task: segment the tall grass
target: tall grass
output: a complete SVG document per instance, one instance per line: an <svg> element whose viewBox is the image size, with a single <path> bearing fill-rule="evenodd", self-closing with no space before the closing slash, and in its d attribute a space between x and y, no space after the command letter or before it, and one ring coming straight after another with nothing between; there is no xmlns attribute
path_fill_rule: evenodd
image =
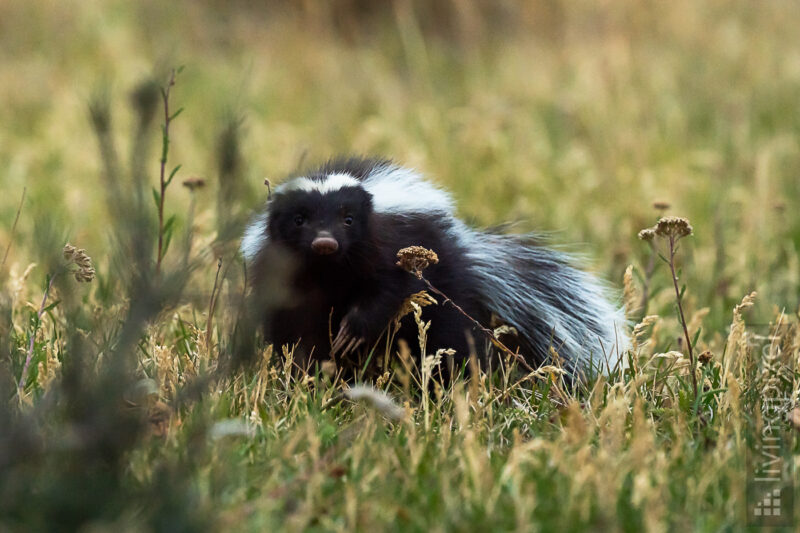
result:
<svg viewBox="0 0 800 533"><path fill-rule="evenodd" d="M396 1L361 12L357 2L251 5L247 3L69 2L0 5L0 184L0 250L9 252L0 271L0 529L314 530L742 529L761 435L772 429L763 409L773 394L789 400L776 432L782 440L787 483L798 487L797 403L800 393L798 326L800 221L797 216L800 117L794 102L800 83L800 36L794 27L798 8L789 2L617 2L605 5L584 1L531 4ZM388 155L421 170L454 192L462 216L483 225L517 221L515 230L559 231L551 239L589 254L588 267L623 289L633 338L625 366L571 388L558 368L522 369L511 358L489 374L477 371L453 383L435 382L441 353L414 362L402 350L373 382L352 389L328 366L306 374L293 370L291 350L264 345L245 295L246 272L236 252L236 240L251 209L266 198L265 177L274 183L301 165L339 152ZM637 232L670 215L686 216L695 230L666 265ZM169 91L169 109L186 109L162 137L158 87L169 83L172 63L187 65ZM96 275L90 283L78 283L62 252L67 242L87 251ZM160 181L159 143L170 155ZM175 185L163 187L176 164Z"/></svg>

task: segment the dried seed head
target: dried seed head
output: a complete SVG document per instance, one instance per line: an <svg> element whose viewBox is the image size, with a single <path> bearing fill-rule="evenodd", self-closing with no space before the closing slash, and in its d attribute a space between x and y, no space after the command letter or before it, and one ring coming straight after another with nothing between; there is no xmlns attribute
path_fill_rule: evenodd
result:
<svg viewBox="0 0 800 533"><path fill-rule="evenodd" d="M199 177L190 177L182 182L183 186L188 188L191 191L204 187L206 183L206 179Z"/></svg>
<svg viewBox="0 0 800 533"><path fill-rule="evenodd" d="M385 371L382 375L377 378L375 385L376 389L380 390L384 389L383 388L389 380L391 376L390 372L389 371Z"/></svg>
<svg viewBox="0 0 800 533"><path fill-rule="evenodd" d="M698 355L698 360L700 363L705 365L711 361L713 357L713 353L709 350L704 351Z"/></svg>
<svg viewBox="0 0 800 533"><path fill-rule="evenodd" d="M638 234L638 238L645 241L651 241L655 238L656 234L655 229L651 228L647 228L642 230Z"/></svg>
<svg viewBox="0 0 800 533"><path fill-rule="evenodd" d="M499 337L503 335L508 335L516 337L520 336L519 335L518 330L512 326L507 325L503 324L493 329L493 334L494 332L495 337Z"/></svg>
<svg viewBox="0 0 800 533"><path fill-rule="evenodd" d="M623 301L625 313L628 317L633 316L640 306L639 303L639 296L633 280L633 265L628 265L624 273L623 280Z"/></svg>
<svg viewBox="0 0 800 533"><path fill-rule="evenodd" d="M86 253L85 249L79 249L68 243L64 247L63 251L64 257L69 264L73 264L78 267L74 274L75 279L79 282L91 282L95 275L95 271L92 265L91 259Z"/></svg>
<svg viewBox="0 0 800 533"><path fill-rule="evenodd" d="M542 365L530 374L533 377L556 377L568 374L566 370L554 365Z"/></svg>
<svg viewBox="0 0 800 533"><path fill-rule="evenodd" d="M64 257L67 261L71 261L73 257L77 250L77 248L68 243L66 243L63 250Z"/></svg>
<svg viewBox="0 0 800 533"><path fill-rule="evenodd" d="M421 279L423 270L432 264L437 264L439 260L437 254L433 251L420 246L411 246L399 250L397 254L398 260L397 265Z"/></svg>
<svg viewBox="0 0 800 533"><path fill-rule="evenodd" d="M681 217L670 216L660 218L658 222L655 226L641 230L638 234L639 239L646 241L652 241L656 236L667 237L671 237L677 240L693 233L693 229L688 219Z"/></svg>
<svg viewBox="0 0 800 533"><path fill-rule="evenodd" d="M633 347L636 348L644 344L643 340L647 329L651 326L657 323L660 318L658 315L647 315L639 323L634 326L632 335L631 336Z"/></svg>
<svg viewBox="0 0 800 533"><path fill-rule="evenodd" d="M693 229L687 218L670 216L661 218L654 228L656 234L660 236L670 237L671 236L678 239L692 234Z"/></svg>
<svg viewBox="0 0 800 533"><path fill-rule="evenodd" d="M420 307L439 303L425 291L421 291L413 294L404 300L404 301L395 317L395 321L399 322L404 317L408 314L414 311L413 304L417 304Z"/></svg>

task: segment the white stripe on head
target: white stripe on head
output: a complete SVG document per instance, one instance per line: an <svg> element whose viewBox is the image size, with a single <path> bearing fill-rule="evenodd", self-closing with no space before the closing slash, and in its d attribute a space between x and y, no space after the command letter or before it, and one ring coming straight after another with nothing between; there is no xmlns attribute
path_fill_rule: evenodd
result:
<svg viewBox="0 0 800 533"><path fill-rule="evenodd" d="M436 212L448 214L452 214L454 209L452 200L449 194L423 179L420 175L412 170L395 166L387 165L376 168L363 182L363 186L372 196L374 210L379 213L395 213L393 214Z"/></svg>
<svg viewBox="0 0 800 533"><path fill-rule="evenodd" d="M295 191L316 192L323 194L334 192L347 187L360 187L361 183L353 177L343 173L329 174L323 179L317 180L304 177L295 178L276 188L275 193ZM268 214L264 212L253 218L246 228L241 242L240 249L246 261L252 261L264 247L268 240L267 232Z"/></svg>
<svg viewBox="0 0 800 533"><path fill-rule="evenodd" d="M275 188L275 193L282 193L294 191L315 192L325 194L349 187L361 187L371 195L374 211L378 213L398 214L411 213L435 213L452 216L454 209L453 202L449 194L430 183L413 170L387 164L375 167L362 182L346 173L332 173L321 179L313 179L306 177L295 178ZM245 231L240 248L247 261L253 260L268 242L267 230L268 218L267 213L262 213L253 219Z"/></svg>
<svg viewBox="0 0 800 533"><path fill-rule="evenodd" d="M343 173L331 174L320 180L311 179L306 177L302 177L296 178L277 188L276 192L302 191L309 192L317 192L324 194L337 191L343 188L350 187L357 187L362 186L360 182L351 176Z"/></svg>

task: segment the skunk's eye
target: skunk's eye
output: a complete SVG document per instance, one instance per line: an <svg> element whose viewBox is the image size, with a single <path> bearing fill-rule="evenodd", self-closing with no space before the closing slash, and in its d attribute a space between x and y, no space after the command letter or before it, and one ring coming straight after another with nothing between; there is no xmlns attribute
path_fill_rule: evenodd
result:
<svg viewBox="0 0 800 533"><path fill-rule="evenodd" d="M352 225L354 219L352 215L346 215L343 220L344 224L348 226Z"/></svg>
<svg viewBox="0 0 800 533"><path fill-rule="evenodd" d="M300 214L296 214L294 218L294 222L296 226L302 226L306 220L304 216Z"/></svg>

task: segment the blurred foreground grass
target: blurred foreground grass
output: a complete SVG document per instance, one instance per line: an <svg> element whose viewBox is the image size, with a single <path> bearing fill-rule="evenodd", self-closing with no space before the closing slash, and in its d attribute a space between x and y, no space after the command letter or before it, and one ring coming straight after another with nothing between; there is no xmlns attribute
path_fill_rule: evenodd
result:
<svg viewBox="0 0 800 533"><path fill-rule="evenodd" d="M2 272L3 409L0 416L0 528L65 527L184 529L454 529L461 530L742 528L763 421L764 390L780 390L791 411L798 401L800 196L800 35L795 26L800 7L790 2L677 2L411 3L353 2L253 5L247 2L11 2L0 4L0 252L13 243ZM342 383L320 374L302 379L283 371L269 348L249 346L234 330L240 316L241 270L230 241L242 216L265 199L264 176L276 181L299 166L343 152L385 155L419 169L455 193L461 215L481 226L516 220L516 230L553 231L555 243L574 243L600 274L621 289L626 266L634 265L626 299L634 323L651 314L637 341L631 370L571 392L559 390L557 374L483 376L443 390L420 390L403 367L375 383L406 409L393 419L366 404L340 399ZM635 235L664 213L689 217L695 229L679 251L689 327L698 350L713 354L702 370L703 392L696 402L690 392L669 271ZM158 184L161 114L141 122L141 100L147 79L163 85L172 65L184 65L170 100L184 110L171 127L169 166L182 165L166 198L166 215L177 217L163 273L154 274L156 217L149 191ZM114 205L88 108L105 101L121 169L117 181L131 196ZM49 276L60 270L58 255L66 240L89 251L99 277L89 285L58 276L40 322L36 317ZM790 422L781 419L786 477L798 488L798 450ZM206 321L219 258L222 262L215 321ZM31 337L34 346L28 379L17 392ZM189 177L203 177L208 186L192 191L178 185ZM23 188L28 188L13 240L12 227ZM777 382L769 372L779 363L788 369ZM755 290L753 305L733 308Z"/></svg>

